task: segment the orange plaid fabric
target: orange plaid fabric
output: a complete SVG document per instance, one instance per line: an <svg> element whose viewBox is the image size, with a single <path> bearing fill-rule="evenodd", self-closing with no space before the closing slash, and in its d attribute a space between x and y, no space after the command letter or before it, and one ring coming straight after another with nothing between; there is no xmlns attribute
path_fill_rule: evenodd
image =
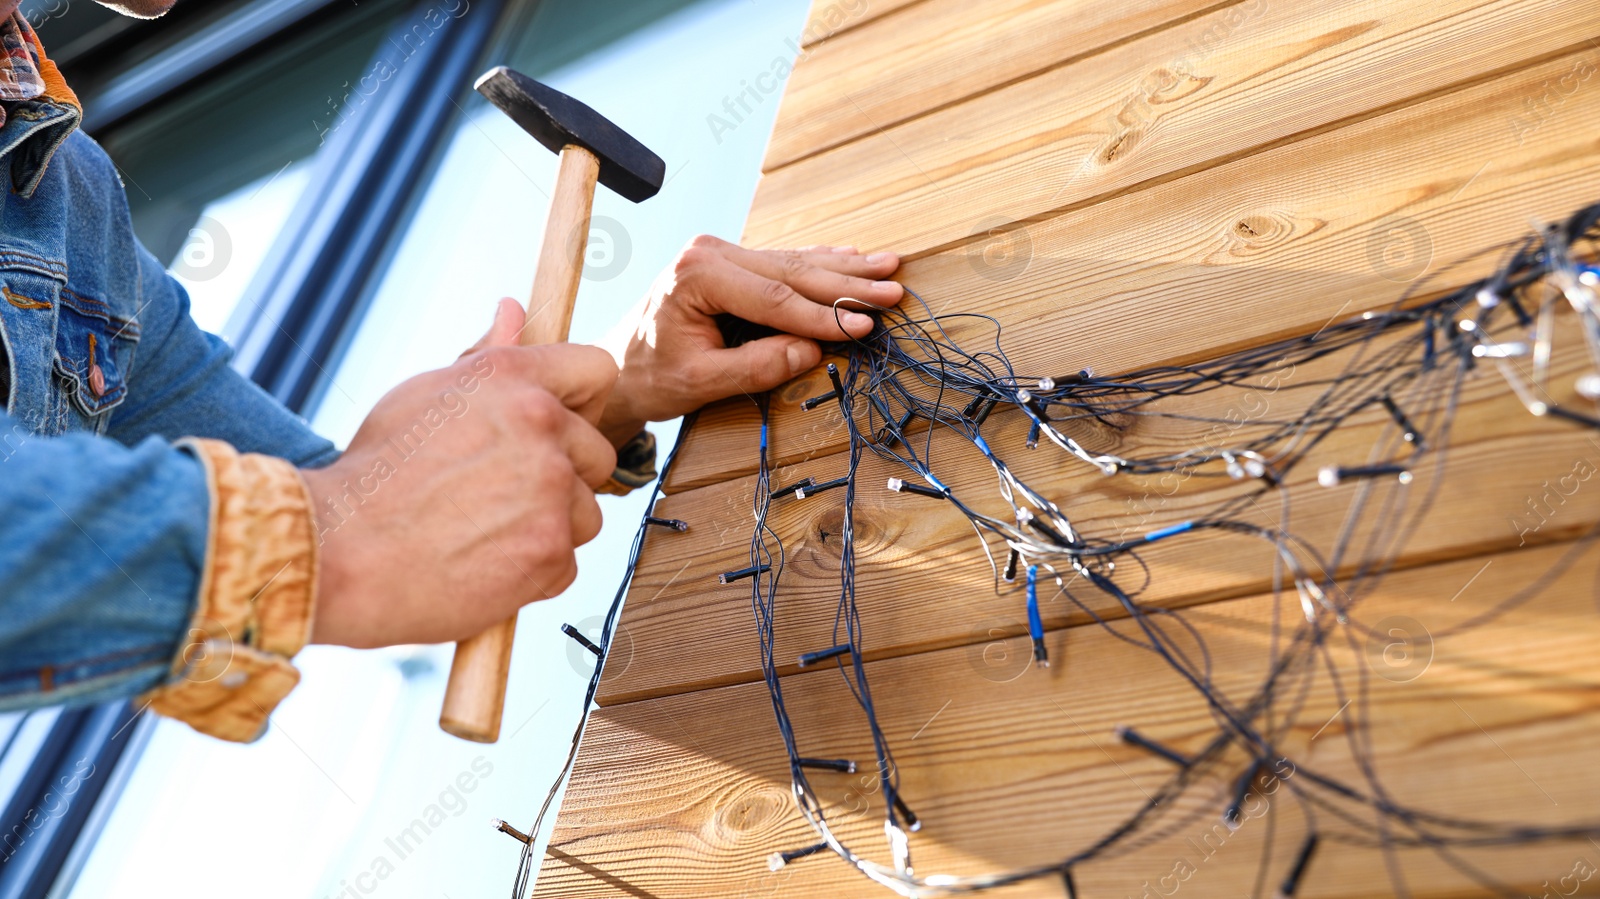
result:
<svg viewBox="0 0 1600 899"><path fill-rule="evenodd" d="M6 112L3 103L37 98L46 92L46 85L40 69L40 47L36 34L19 9L0 22L0 125L5 124Z"/></svg>

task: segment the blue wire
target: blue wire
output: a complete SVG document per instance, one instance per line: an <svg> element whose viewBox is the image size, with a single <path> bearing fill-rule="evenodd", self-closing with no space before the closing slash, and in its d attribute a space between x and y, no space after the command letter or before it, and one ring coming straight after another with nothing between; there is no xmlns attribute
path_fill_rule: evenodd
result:
<svg viewBox="0 0 1600 899"><path fill-rule="evenodd" d="M1192 529L1194 525L1194 521L1187 521L1179 524L1160 529L1147 533L1144 538L1145 542L1154 542L1161 539L1188 531Z"/></svg>
<svg viewBox="0 0 1600 899"><path fill-rule="evenodd" d="M1038 604L1037 589L1037 565L1030 565L1027 574L1027 607L1030 637L1035 640L1043 639L1044 631Z"/></svg>

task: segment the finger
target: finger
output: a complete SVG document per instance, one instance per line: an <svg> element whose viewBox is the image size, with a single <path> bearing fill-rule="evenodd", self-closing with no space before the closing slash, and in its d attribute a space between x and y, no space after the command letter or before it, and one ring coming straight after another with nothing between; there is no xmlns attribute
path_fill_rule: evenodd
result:
<svg viewBox="0 0 1600 899"><path fill-rule="evenodd" d="M777 335L748 342L732 348L708 350L706 356L709 372L704 381L708 387L723 386L709 401L743 393L755 393L772 389L817 365L821 359L821 351L815 342L788 335Z"/></svg>
<svg viewBox="0 0 1600 899"><path fill-rule="evenodd" d="M893 271L899 262L892 254L877 254L888 258L875 263L866 262L870 258L859 254L758 251L730 245L726 252L730 260L769 279L782 281L811 300L821 303L831 303L845 297L858 299L882 307L892 306L902 298L903 288L897 282L879 279Z"/></svg>
<svg viewBox="0 0 1600 899"><path fill-rule="evenodd" d="M503 297L497 302L490 328L483 337L460 355L464 356L489 346L516 346L518 334L524 325L525 316L521 304L508 297Z"/></svg>
<svg viewBox="0 0 1600 899"><path fill-rule="evenodd" d="M797 250L767 249L755 249L729 243L718 249L728 258L744 264L757 256L781 259L799 254L807 262L846 274L874 280L886 278L899 268L900 260L897 254L890 252L861 253L853 247L828 247L822 246Z"/></svg>
<svg viewBox="0 0 1600 899"><path fill-rule="evenodd" d="M576 547L587 543L599 534L603 523L602 514L593 489L574 481L569 516L570 521L572 545Z"/></svg>
<svg viewBox="0 0 1600 899"><path fill-rule="evenodd" d="M614 447L591 423L575 412L567 410L560 436L561 444L579 479L592 491L607 481L612 475L616 467L616 456Z"/></svg>
<svg viewBox="0 0 1600 899"><path fill-rule="evenodd" d="M551 393L567 407L592 424L598 422L618 375L617 365L611 354L597 347L579 344L551 344L539 346L518 347L514 355L524 366L520 373Z"/></svg>
<svg viewBox="0 0 1600 899"><path fill-rule="evenodd" d="M836 310L832 305L822 305L801 294L781 280L770 279L739 266L718 266L706 273L705 289L710 299L723 311L732 313L746 320L805 337L826 340L838 340L866 336L875 324L869 316L850 310L854 304L843 304Z"/></svg>

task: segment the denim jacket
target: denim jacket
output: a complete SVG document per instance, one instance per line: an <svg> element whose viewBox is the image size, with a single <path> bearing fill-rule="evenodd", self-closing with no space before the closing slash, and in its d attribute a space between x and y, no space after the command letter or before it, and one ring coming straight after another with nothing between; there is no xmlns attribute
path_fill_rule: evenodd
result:
<svg viewBox="0 0 1600 899"><path fill-rule="evenodd" d="M224 589L224 575L206 570L222 522L237 522L240 496L260 473L230 452L266 454L301 467L325 465L336 456L333 446L231 367L227 344L192 323L184 290L136 240L118 171L99 145L75 128L79 115L75 98L58 83L58 91L13 106L0 134L0 292L5 413L0 415L0 710L98 701L161 689L194 667L183 655L207 592ZM209 438L225 448L227 467L216 461L186 438Z"/></svg>

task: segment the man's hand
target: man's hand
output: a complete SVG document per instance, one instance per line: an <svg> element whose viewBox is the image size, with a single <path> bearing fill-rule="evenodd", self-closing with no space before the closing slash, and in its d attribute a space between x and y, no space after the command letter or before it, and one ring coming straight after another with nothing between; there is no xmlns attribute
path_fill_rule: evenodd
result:
<svg viewBox="0 0 1600 899"><path fill-rule="evenodd" d="M818 364L822 355L816 341L865 336L872 328L872 318L857 311L891 307L902 298L901 285L884 279L900 265L895 254L860 255L852 248L815 247L796 251L754 251L713 237L696 237L656 282L650 293L605 342L622 370L599 427L616 446L631 438L646 422L670 419L726 396L769 390ZM787 333L727 348L713 316L725 312Z"/></svg>
<svg viewBox="0 0 1600 899"><path fill-rule="evenodd" d="M362 647L459 640L476 634L530 602L558 595L576 576L574 549L599 533L602 518L592 490L608 478L616 464L611 444L594 428L618 374L606 351L585 345L514 346L524 317L516 302L502 299L490 335L450 367L410 378L380 399L339 461L325 469L302 471L317 509L322 542L318 603L313 624L312 641Z"/></svg>

